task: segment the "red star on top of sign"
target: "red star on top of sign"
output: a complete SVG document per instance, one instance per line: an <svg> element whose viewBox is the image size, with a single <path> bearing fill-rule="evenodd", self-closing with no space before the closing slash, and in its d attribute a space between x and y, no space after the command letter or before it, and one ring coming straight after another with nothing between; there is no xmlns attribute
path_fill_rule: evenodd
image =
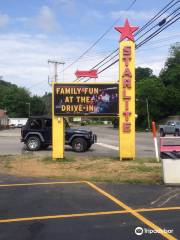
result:
<svg viewBox="0 0 180 240"><path fill-rule="evenodd" d="M129 25L128 19L126 19L125 24L123 27L115 27L116 30L121 33L121 36L120 41L122 41L127 38L130 40L134 42L134 38L133 33L140 27L133 27Z"/></svg>

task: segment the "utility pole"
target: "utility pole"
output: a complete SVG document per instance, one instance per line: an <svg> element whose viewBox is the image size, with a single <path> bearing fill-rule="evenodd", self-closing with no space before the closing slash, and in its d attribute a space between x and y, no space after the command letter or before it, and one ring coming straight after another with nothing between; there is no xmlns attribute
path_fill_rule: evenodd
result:
<svg viewBox="0 0 180 240"><path fill-rule="evenodd" d="M61 62L52 60L48 60L48 64L51 64L49 63L54 64L54 82L57 82L58 78L58 73L57 68L58 70L58 65L64 65L65 63L66 62Z"/></svg>

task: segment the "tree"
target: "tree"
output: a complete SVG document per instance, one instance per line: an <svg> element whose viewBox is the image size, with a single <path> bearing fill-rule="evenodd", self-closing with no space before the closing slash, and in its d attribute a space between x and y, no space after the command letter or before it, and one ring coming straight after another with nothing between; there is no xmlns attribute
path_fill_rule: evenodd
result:
<svg viewBox="0 0 180 240"><path fill-rule="evenodd" d="M139 81L143 80L147 78L153 77L153 70L149 68L147 68L137 67L135 71L135 75L136 81Z"/></svg>
<svg viewBox="0 0 180 240"><path fill-rule="evenodd" d="M46 92L44 96L43 95L42 99L45 105L45 114L50 115L52 114L52 95L53 94L49 93Z"/></svg>
<svg viewBox="0 0 180 240"><path fill-rule="evenodd" d="M165 116L166 116L167 112L164 102L166 91L166 89L162 81L156 77L152 77L154 78L147 78L136 83L136 112L138 116L137 121L137 125L141 126L145 128L148 127L147 121L147 117L146 100L147 98L149 105L150 121L154 120L157 121Z"/></svg>
<svg viewBox="0 0 180 240"><path fill-rule="evenodd" d="M30 110L32 111L30 112L32 116L39 116L44 115L45 111L45 104L41 97L34 95L36 96L31 97L30 102L31 109Z"/></svg>
<svg viewBox="0 0 180 240"><path fill-rule="evenodd" d="M23 88L19 88L15 85L10 86L3 88L3 91L1 97L1 102L0 107L7 110L9 116L12 117L27 117L28 115L28 113L26 109L26 102L29 102L30 98L30 94L27 90Z"/></svg>
<svg viewBox="0 0 180 240"><path fill-rule="evenodd" d="M26 103L30 103L31 109L31 115L44 115L45 108L45 104L41 97L35 96L31 96L30 92L26 89L2 80L0 80L0 108L7 110L9 117L28 117L29 115L29 111L28 107Z"/></svg>
<svg viewBox="0 0 180 240"><path fill-rule="evenodd" d="M180 114L180 43L177 43L170 47L169 56L166 61L165 64L164 68L162 69L160 73L160 77L162 81L166 87L166 95L164 103L165 104L167 109L168 115L171 115L176 114L174 115Z"/></svg>
<svg viewBox="0 0 180 240"><path fill-rule="evenodd" d="M178 88L180 91L180 43L177 43L172 46L171 47L169 52L169 56L166 61L165 63L165 67L161 70L160 75L160 77L165 85L166 86L170 86L170 85L174 87L174 88Z"/></svg>

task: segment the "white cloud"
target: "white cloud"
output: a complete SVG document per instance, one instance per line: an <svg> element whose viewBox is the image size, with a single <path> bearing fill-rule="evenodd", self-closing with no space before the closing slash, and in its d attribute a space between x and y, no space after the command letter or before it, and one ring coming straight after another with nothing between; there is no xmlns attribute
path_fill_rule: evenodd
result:
<svg viewBox="0 0 180 240"><path fill-rule="evenodd" d="M13 83L29 88L30 92L42 95L47 91L51 91L51 90L47 83L48 75L52 77L54 73L54 69L52 65L48 66L47 59L57 60L66 62L65 67L72 63L74 59L81 55L83 51L89 47L89 43L82 40L80 41L75 41L67 39L55 40L49 40L47 36L42 34L33 35L27 34L0 34L0 72L4 79ZM168 55L168 47L156 48L154 50L148 47L137 50L136 55L136 59L137 65L135 66L149 67L153 69L155 74L158 74L164 64L164 62ZM87 70L103 59L103 58L109 54L101 52L100 54L92 54L83 58L64 72L64 81L70 82L75 79L74 73L77 69L82 70ZM99 75L98 81L114 82L118 80L118 63L111 68ZM63 81L62 66L59 66L59 80Z"/></svg>
<svg viewBox="0 0 180 240"><path fill-rule="evenodd" d="M53 11L47 6L42 6L42 8L41 8L38 16L35 20L34 22L38 25L37 26L46 31L49 32L55 31L58 27L58 25L55 18Z"/></svg>
<svg viewBox="0 0 180 240"><path fill-rule="evenodd" d="M154 17L154 12L153 10L147 11L135 11L131 10L129 11L123 10L119 10L121 11L114 11L110 12L110 14L111 18L115 19L120 18L124 19L127 18L131 20L147 20L151 18L153 15Z"/></svg>
<svg viewBox="0 0 180 240"><path fill-rule="evenodd" d="M9 23L10 19L10 17L6 14L0 13L0 27L4 27Z"/></svg>
<svg viewBox="0 0 180 240"><path fill-rule="evenodd" d="M74 15L75 11L76 13L76 8L75 1L73 0L53 0L54 5L56 8L60 8L62 10L68 15Z"/></svg>
<svg viewBox="0 0 180 240"><path fill-rule="evenodd" d="M67 61L66 64L67 66L75 57L79 56L82 50L87 48L87 43L82 41L75 42L68 40L61 41L61 43L48 40L45 35L17 34L0 34L0 72L4 79L13 83L29 88L34 93L42 95L46 91L51 91L47 83L48 76L50 73L47 61L50 59L64 60L64 58L71 58L71 61ZM79 63L74 65L65 72L65 78L67 81L71 81L75 79L74 73L76 69L80 67ZM94 63L92 59L92 61L87 61L86 63L82 62L81 63L85 69L88 65L88 67ZM51 65L51 77L54 72L54 69ZM59 72L63 69L59 66ZM62 79L62 74L58 76ZM41 84L35 85L40 82Z"/></svg>

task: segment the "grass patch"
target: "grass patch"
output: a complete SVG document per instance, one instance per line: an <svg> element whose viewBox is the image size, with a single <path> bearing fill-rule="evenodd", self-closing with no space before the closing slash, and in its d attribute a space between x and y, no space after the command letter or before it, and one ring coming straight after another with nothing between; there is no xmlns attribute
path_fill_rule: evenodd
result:
<svg viewBox="0 0 180 240"><path fill-rule="evenodd" d="M65 157L62 159L58 158L60 159L53 160L52 157L44 157L40 159L39 160L39 161L43 161L42 162L51 164L56 163L66 163L73 162L74 161L74 157L72 156L67 156L69 157Z"/></svg>
<svg viewBox="0 0 180 240"><path fill-rule="evenodd" d="M155 170L155 168L153 167L148 166L144 165L138 165L140 166L136 166L134 169L135 171L140 172L146 172L144 173L149 172L154 172Z"/></svg>
<svg viewBox="0 0 180 240"><path fill-rule="evenodd" d="M8 159L4 160L3 163L4 165L2 166L6 169L11 169L12 168L11 163L12 162Z"/></svg>
<svg viewBox="0 0 180 240"><path fill-rule="evenodd" d="M140 163L157 163L157 162L156 158L137 158L133 161Z"/></svg>
<svg viewBox="0 0 180 240"><path fill-rule="evenodd" d="M42 177L59 178L66 181L83 180L99 182L124 183L142 183L153 184L162 182L161 169L161 164L156 162L155 159L143 158L138 158L132 161L120 161L119 158L97 157L79 157L73 156L69 154L63 159L54 160L50 157L44 157L38 156L34 155L6 156L0 157L0 172L1 172L18 176L35 177Z"/></svg>

